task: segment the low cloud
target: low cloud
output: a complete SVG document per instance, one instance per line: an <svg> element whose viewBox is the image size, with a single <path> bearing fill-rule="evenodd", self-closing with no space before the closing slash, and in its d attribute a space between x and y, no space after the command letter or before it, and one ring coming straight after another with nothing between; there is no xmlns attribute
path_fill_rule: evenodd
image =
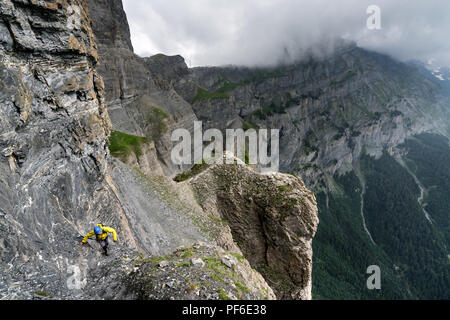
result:
<svg viewBox="0 0 450 320"><path fill-rule="evenodd" d="M285 58L297 59L310 50L319 53L325 51L334 39L342 38L354 41L362 47L391 55L401 60L417 59L422 60L434 59L436 64L450 66L450 42L448 36L450 29L450 0L384 0L380 1L352 0L329 1L321 0L190 0L123 0L130 25L133 45L137 54L147 56L159 53L172 54L182 54L190 66L235 64L240 65L263 65L274 64ZM381 30L368 30L366 23L369 16L366 12L369 5L377 5L381 10Z"/></svg>

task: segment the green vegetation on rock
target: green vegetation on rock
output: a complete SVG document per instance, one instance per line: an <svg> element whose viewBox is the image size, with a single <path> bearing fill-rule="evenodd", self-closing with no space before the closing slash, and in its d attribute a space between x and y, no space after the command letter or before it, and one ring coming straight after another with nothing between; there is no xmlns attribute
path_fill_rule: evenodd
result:
<svg viewBox="0 0 450 320"><path fill-rule="evenodd" d="M253 113L258 118L263 120L273 115L278 114L282 114L286 113L285 108L284 106L279 106L274 103L269 104L271 105L265 106L261 106L261 108Z"/></svg>
<svg viewBox="0 0 450 320"><path fill-rule="evenodd" d="M35 294L39 296L46 297L49 295L45 292L43 291L36 291Z"/></svg>
<svg viewBox="0 0 450 320"><path fill-rule="evenodd" d="M219 81L220 88L216 90L216 92L221 93L225 93L229 92L242 85L242 83L236 83L229 80L228 78L224 77Z"/></svg>
<svg viewBox="0 0 450 320"><path fill-rule="evenodd" d="M139 158L142 154L142 144L148 143L152 141L152 139L143 137L136 136L128 134L118 131L112 131L110 137L110 143L109 148L111 155L121 160L125 161L127 157L133 153Z"/></svg>
<svg viewBox="0 0 450 320"><path fill-rule="evenodd" d="M205 170L210 166L203 160L202 163L198 164L196 164L189 170L179 174L175 176L174 181L178 182L182 182L187 180L199 174Z"/></svg>
<svg viewBox="0 0 450 320"><path fill-rule="evenodd" d="M252 129L259 130L259 126L256 124L250 121L243 121L243 122L242 126L244 131L248 131L246 130Z"/></svg>
<svg viewBox="0 0 450 320"><path fill-rule="evenodd" d="M197 87L197 94L195 98L191 101L191 104L193 104L201 100L208 99L222 99L227 98L230 96L228 94L221 92L211 92L200 87Z"/></svg>

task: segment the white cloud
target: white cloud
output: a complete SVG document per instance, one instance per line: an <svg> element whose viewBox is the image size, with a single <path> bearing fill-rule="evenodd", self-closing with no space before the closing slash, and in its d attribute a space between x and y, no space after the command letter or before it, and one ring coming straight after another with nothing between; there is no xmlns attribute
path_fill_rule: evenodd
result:
<svg viewBox="0 0 450 320"><path fill-rule="evenodd" d="M166 54L182 54L191 65L254 64L272 64L278 62L289 52L291 57L295 57L312 48L319 52L323 45L331 39L342 37L353 40L363 47L392 55L400 59L435 59L438 64L450 66L450 43L447 39L450 32L450 1L444 0L315 0L175 0L123 0L130 25L133 45L137 54L145 56L162 52ZM368 16L366 12L367 7L373 4L381 8L381 30L367 30L366 23Z"/></svg>

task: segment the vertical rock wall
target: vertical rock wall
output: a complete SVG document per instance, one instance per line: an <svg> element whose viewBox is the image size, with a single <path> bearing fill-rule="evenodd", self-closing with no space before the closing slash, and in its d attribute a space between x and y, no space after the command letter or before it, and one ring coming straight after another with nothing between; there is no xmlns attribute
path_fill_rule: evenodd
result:
<svg viewBox="0 0 450 320"><path fill-rule="evenodd" d="M28 279L29 286L36 286L40 283L53 283L65 288L65 278L61 278L60 274L66 274L68 265L80 259L81 252L77 247L76 234L86 232L94 221L115 225L118 230L123 231L121 241L132 247L137 246L126 230L128 226L107 171L107 138L110 132L110 122L103 99L103 81L95 70L98 60L97 49L85 0L25 1L2 0L0 4L0 238L0 254L2 278L5 285L12 276L15 280Z"/></svg>

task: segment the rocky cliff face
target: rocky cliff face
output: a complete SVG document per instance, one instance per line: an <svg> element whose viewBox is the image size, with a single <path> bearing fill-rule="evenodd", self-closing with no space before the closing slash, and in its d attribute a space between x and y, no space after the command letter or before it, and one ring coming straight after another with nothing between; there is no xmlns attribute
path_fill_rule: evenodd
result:
<svg viewBox="0 0 450 320"><path fill-rule="evenodd" d="M386 56L366 51L350 43L325 59L313 58L293 64L269 68L220 67L212 68L195 68L191 70L190 79L209 94L194 92L197 96L193 104L194 111L207 128L211 127L223 129L235 124L248 128L277 128L281 130L280 168L283 172L299 172L311 188L329 187L322 176L346 173L353 169L363 150L376 157L380 157L383 149L391 150L402 143L408 136L431 130L444 134L448 133L448 115L447 98L443 97L441 85L438 80L425 77L413 66L398 62ZM179 91L187 98L192 98L192 90ZM212 98L211 93L220 93ZM186 78L179 82L187 82Z"/></svg>
<svg viewBox="0 0 450 320"><path fill-rule="evenodd" d="M125 218L108 180L107 167L107 138L110 132L110 124L103 98L103 82L95 70L98 59L95 39L90 26L90 19L84 1L2 1L0 5L1 12L0 29L2 42L0 48L1 88L0 147L2 151L0 159L0 200L2 244L2 293L15 289L7 286L13 280L29 279L29 285L38 287L44 282L56 287L61 284L61 273L66 273L69 265L81 257L73 248L76 235L86 229L88 222L97 219L104 219L106 224L115 222L120 230L127 228ZM132 239L127 237L125 232L123 241L135 246Z"/></svg>
<svg viewBox="0 0 450 320"><path fill-rule="evenodd" d="M105 86L105 98L113 129L134 135L150 137L155 141L157 156L165 173L169 175L187 169L174 166L170 160L170 153L172 146L170 135L174 128L183 127L193 132L193 122L197 119L189 103L180 97L171 84L171 77L175 75L180 76L187 73L187 67L181 57L175 57L167 61L156 56L151 59L143 59L134 54L131 44L128 23L120 0L110 0L106 1L88 0L87 3L93 19L93 28L98 40L98 51L101 62L98 71L104 78Z"/></svg>
<svg viewBox="0 0 450 320"><path fill-rule="evenodd" d="M134 133L160 132L154 128L177 126L195 118L189 106L174 90L170 83L140 67L144 64L166 77L179 76L184 67L169 68L162 62L141 60L132 54L127 28L120 22L124 17L117 1L90 1L89 8L84 0L27 1L5 0L0 3L0 230L0 297L5 299L32 298L84 298L181 298L216 299L228 297L261 298L275 298L274 293L262 276L247 262L234 239L234 234L196 203L193 188L186 184L178 184L162 176L156 177L149 163L147 174L111 158L108 148L111 125L108 113L112 115L114 128ZM112 246L110 257L101 256L95 241L81 248L79 235L87 233L98 222L114 227L119 232L119 242ZM165 162L169 146L164 144L167 135L164 129L155 141L158 159L168 173L173 171ZM310 245L298 250L294 257L305 257L301 286L310 279ZM198 286L197 282L177 288L187 272L195 279L222 279L209 286ZM89 12L109 23L110 29L93 28ZM99 57L93 30L100 36L100 72L105 73L105 84L97 71ZM151 262L162 256L168 263L158 265L158 275L153 277L148 271L156 266ZM144 115L167 114L171 119L157 118L147 126ZM313 235L313 228L306 235L302 228L290 231L308 239ZM106 48L118 45L117 55L108 55ZM154 286L146 288L143 282L152 278ZM118 119L129 110L134 117L127 115L123 123ZM172 274L175 280L167 284L166 274ZM224 235L220 242L211 235L218 233ZM307 289L303 293L299 298L309 298ZM299 207L291 213L306 213ZM286 242L286 250L292 251L292 244ZM311 201L311 216L316 212ZM108 111L105 101L112 106ZM225 283L221 289L218 282Z"/></svg>
<svg viewBox="0 0 450 320"><path fill-rule="evenodd" d="M312 243L318 224L316 199L313 193L306 188L302 180L298 177L285 174L276 173L261 175L252 170L244 164L238 165L215 165L192 179L190 183L193 187L197 198L203 209L218 219L225 221L235 241L252 266L262 274L274 290L279 299L299 299L306 300L311 299Z"/></svg>

